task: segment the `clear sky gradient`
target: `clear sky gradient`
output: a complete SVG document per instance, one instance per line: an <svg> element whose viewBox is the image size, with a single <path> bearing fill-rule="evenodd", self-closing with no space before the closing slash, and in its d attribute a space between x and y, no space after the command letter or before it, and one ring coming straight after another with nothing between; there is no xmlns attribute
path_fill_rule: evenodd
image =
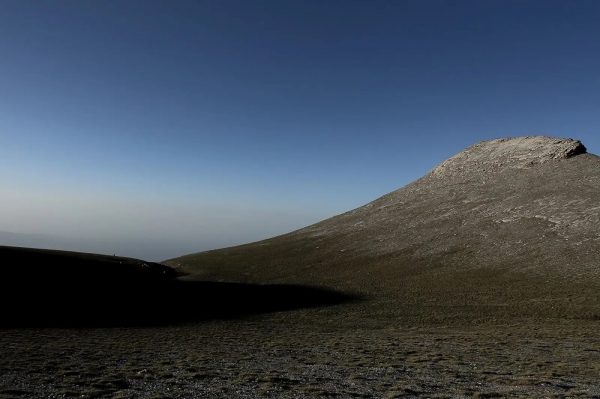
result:
<svg viewBox="0 0 600 399"><path fill-rule="evenodd" d="M600 1L350 1L44 1L0 0L0 239L9 244L28 244L134 256L157 260L192 252L255 240L296 229L360 205L416 179L453 154L480 140L510 136L541 134L581 139L591 152L600 153Z"/></svg>

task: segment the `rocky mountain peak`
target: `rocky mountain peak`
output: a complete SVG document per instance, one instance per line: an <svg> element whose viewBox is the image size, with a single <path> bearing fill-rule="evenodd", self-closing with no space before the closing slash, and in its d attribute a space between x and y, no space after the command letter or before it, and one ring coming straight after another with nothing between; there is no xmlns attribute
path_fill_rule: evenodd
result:
<svg viewBox="0 0 600 399"><path fill-rule="evenodd" d="M569 158L573 156L586 153L586 148L579 140L558 138L543 136L527 136L523 137L506 138L480 142L472 146L443 162L430 173L435 177L448 177L454 175L459 175L465 172L493 172L505 168L520 169L553 160Z"/></svg>

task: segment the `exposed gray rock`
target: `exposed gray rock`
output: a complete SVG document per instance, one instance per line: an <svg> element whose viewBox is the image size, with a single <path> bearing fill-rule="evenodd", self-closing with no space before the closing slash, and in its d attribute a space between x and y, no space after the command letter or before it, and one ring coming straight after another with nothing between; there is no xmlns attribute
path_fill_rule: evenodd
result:
<svg viewBox="0 0 600 399"><path fill-rule="evenodd" d="M482 172L495 172L503 168L512 168L519 169L558 159L564 159L581 154L586 153L586 148L580 141L571 139L563 139L544 136L528 136L524 137L507 138L481 142L470 147L442 163L431 172L433 176L442 178L459 175L475 171Z"/></svg>
<svg viewBox="0 0 600 399"><path fill-rule="evenodd" d="M470 147L444 162L423 178L357 209L313 225L297 233L308 233L316 237L339 236L340 247L353 248L358 252L378 256L410 251L412 260L419 263L441 262L445 264L460 262L462 269L516 261L529 269L545 262L545 267L553 267L560 258L567 265L578 259L577 270L585 267L597 274L598 269L596 259L600 258L600 234L596 228L600 223L600 158L587 153L581 141L540 136L523 137L486 141ZM577 249L577 257L565 256ZM585 254L587 261L580 263Z"/></svg>

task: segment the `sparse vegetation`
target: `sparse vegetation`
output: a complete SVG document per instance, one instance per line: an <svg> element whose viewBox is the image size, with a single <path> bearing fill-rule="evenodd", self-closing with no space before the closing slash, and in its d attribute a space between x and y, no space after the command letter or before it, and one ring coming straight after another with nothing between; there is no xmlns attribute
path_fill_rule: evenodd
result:
<svg viewBox="0 0 600 399"><path fill-rule="evenodd" d="M370 325L359 320L340 322L335 316L358 304L272 314L236 320L215 321L158 328L4 330L0 336L0 385L4 390L4 397L16 397L8 390L19 390L26 398L45 398L50 391L57 397L123 397L127 398L262 397L452 397L593 397L600 394L597 378L600 368L598 322L533 322L526 320L512 324L487 324L457 327L417 328L389 323L388 327Z"/></svg>

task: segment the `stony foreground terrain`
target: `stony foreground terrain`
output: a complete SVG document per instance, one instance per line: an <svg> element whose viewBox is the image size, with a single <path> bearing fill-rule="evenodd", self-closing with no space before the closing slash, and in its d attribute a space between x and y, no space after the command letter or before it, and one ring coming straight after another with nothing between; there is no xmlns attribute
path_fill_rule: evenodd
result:
<svg viewBox="0 0 600 399"><path fill-rule="evenodd" d="M337 312L354 311L343 305L325 310L299 311L234 321L216 321L175 327L149 328L3 331L0 335L0 398L85 398L104 397L127 398L258 398L262 397L303 398L329 397L333 398L490 397L600 397L600 348L599 323L564 322L530 323L523 321L499 325L488 324L456 327L408 327L393 323L375 325L358 320L356 324L334 322Z"/></svg>

